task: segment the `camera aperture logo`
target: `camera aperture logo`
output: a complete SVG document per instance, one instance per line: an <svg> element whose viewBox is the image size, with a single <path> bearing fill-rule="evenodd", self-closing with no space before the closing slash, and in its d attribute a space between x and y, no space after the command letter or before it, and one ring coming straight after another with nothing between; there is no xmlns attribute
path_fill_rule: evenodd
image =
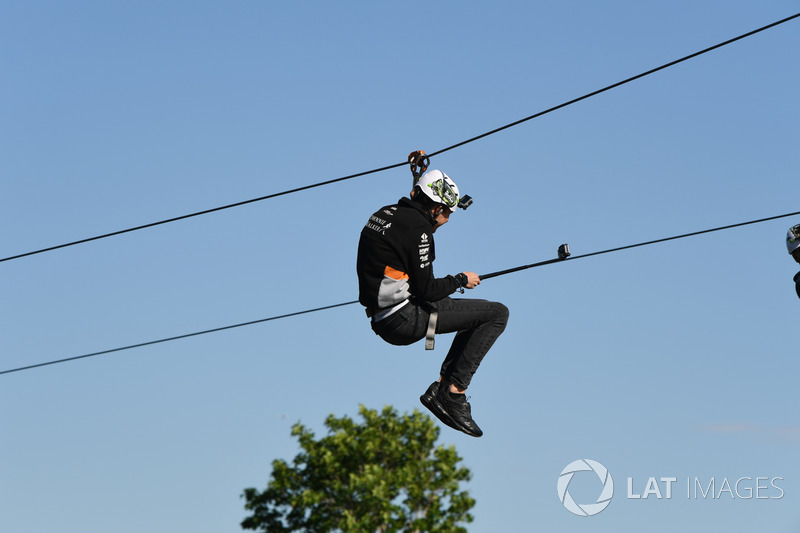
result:
<svg viewBox="0 0 800 533"><path fill-rule="evenodd" d="M559 499L566 509L578 516L592 516L601 512L609 505L614 493L614 485L612 477L604 465L589 459L581 459L573 462L566 466L559 476L557 487ZM603 488L596 501L592 503L578 504L572 497L569 491L569 485L576 473L587 471L594 472L601 481Z"/></svg>

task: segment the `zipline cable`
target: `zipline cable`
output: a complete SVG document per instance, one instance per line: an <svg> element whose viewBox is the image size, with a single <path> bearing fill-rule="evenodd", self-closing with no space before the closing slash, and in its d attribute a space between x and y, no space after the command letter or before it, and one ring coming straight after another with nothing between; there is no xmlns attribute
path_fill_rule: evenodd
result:
<svg viewBox="0 0 800 533"><path fill-rule="evenodd" d="M354 304L359 302L357 300L343 303L326 306L257 320L180 335L111 349L57 360L36 364L4 371L0 371L0 375L52 365L121 351L153 345L187 338L256 324L335 308Z"/></svg>
<svg viewBox="0 0 800 533"><path fill-rule="evenodd" d="M0 371L0 375L8 374L61 363L133 349L176 340L252 325L285 318L356 304L357 300L270 317L237 324L200 331L116 348L22 367ZM482 280L536 267L572 259L585 258L684 238L775 220L786 217L800 215L800 211L698 231L619 247L561 259L554 259L517 267L480 276Z"/></svg>
<svg viewBox="0 0 800 533"><path fill-rule="evenodd" d="M524 265L479 276L482 280L488 279L524 270L554 263L596 256L664 242L735 228L793 216L800 215L800 211L744 222L673 236L639 243L585 254L562 258L556 258L527 265Z"/></svg>
<svg viewBox="0 0 800 533"><path fill-rule="evenodd" d="M337 178L255 198L200 211L159 221L99 235L45 248L0 259L0 263L64 248L123 234L195 217L241 206L322 186L350 179L407 165L407 162L396 164Z"/></svg>
<svg viewBox="0 0 800 533"><path fill-rule="evenodd" d="M11 256L0 258L0 263L90 242L149 228L246 205L343 181L400 167L407 165L406 161L296 188L175 217L57 245ZM555 111L657 72L707 53L735 42L785 23L800 17L800 12L793 15L694 53L574 99L482 134L429 154L429 157L446 152Z"/></svg>
<svg viewBox="0 0 800 533"><path fill-rule="evenodd" d="M775 22L694 53L639 74L569 101L532 115L471 138L435 152L428 154L429 158L502 131L568 106L639 79L720 48L797 18L800 17L800 12L784 19Z"/></svg>

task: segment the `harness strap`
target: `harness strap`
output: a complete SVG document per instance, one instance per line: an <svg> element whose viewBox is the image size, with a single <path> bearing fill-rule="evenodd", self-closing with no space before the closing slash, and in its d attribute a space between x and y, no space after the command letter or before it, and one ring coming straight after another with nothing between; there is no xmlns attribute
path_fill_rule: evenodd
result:
<svg viewBox="0 0 800 533"><path fill-rule="evenodd" d="M387 308L379 309L366 309L367 316L371 318L373 322L377 322L389 317L409 303L409 299L407 299L393 306Z"/></svg>
<svg viewBox="0 0 800 533"><path fill-rule="evenodd" d="M433 350L435 341L434 338L437 324L438 320L438 310L434 309L431 309L429 316L428 326L426 334L425 350Z"/></svg>

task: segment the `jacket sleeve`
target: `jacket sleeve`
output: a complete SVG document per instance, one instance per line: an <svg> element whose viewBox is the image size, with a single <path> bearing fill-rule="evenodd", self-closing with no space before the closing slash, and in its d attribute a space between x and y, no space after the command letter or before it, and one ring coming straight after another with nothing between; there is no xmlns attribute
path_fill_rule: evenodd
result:
<svg viewBox="0 0 800 533"><path fill-rule="evenodd" d="M427 231L416 233L420 236L409 240L410 249L406 251L408 261L410 293L420 300L434 302L446 297L455 292L460 285L454 276L450 275L439 279L434 277L432 265L435 253L432 234Z"/></svg>

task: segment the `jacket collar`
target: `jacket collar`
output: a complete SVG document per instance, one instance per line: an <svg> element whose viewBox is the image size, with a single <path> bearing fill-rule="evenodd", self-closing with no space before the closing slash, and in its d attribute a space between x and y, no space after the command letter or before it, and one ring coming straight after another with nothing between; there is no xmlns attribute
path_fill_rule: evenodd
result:
<svg viewBox="0 0 800 533"><path fill-rule="evenodd" d="M430 212L426 211L420 204L406 197L402 197L398 202L398 205L405 207L409 207L414 209L420 213L430 224L432 226L436 223L433 217Z"/></svg>

